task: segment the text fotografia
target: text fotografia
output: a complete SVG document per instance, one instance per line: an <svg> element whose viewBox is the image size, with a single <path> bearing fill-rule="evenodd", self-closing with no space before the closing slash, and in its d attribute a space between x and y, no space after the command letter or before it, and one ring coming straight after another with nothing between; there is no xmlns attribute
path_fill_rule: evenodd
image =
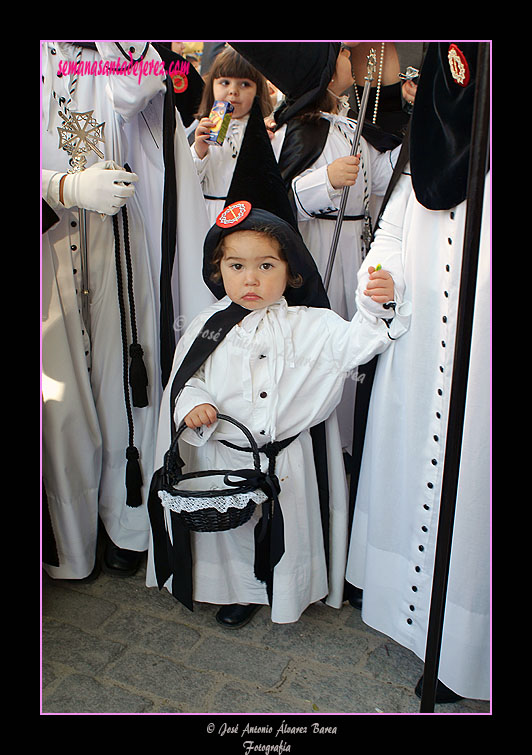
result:
<svg viewBox="0 0 532 755"><path fill-rule="evenodd" d="M130 52L130 61L118 59L114 60L74 61L60 60L58 66L58 72L63 75L92 76L130 75L138 78L139 84L143 76L163 76L167 74L171 77L176 75L183 76L188 76L190 69L190 63L186 61L171 61L167 70L162 60L144 60L134 61Z"/></svg>
<svg viewBox="0 0 532 755"><path fill-rule="evenodd" d="M289 725L284 719L280 725L253 725L247 722L243 727L238 723L231 725L224 722L217 727L214 723L208 724L207 731L210 735L214 733L220 736L239 736L242 740L242 752L246 755L251 755L256 752L266 753L266 755L271 755L291 752L291 744L280 737L293 735L337 735L337 726L326 726L317 722L313 722L307 725ZM258 742L252 736L265 736L270 736L277 740L276 744Z"/></svg>

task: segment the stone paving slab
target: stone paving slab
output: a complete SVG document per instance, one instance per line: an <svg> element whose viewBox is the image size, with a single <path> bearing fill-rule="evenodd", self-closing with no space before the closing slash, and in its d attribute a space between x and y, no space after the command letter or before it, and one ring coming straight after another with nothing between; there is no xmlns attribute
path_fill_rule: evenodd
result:
<svg viewBox="0 0 532 755"><path fill-rule="evenodd" d="M226 630L215 622L216 605L197 604L191 613L165 591L145 587L145 568L134 577L123 579L102 574L91 584L52 580L44 574L42 588L42 714L185 714L196 726L204 716L214 715L217 751L230 737L222 737L225 718L235 715L243 733L243 715L261 714L268 722L274 713L290 718L303 716L307 726L309 719L342 715L342 722L352 721L347 714L418 714L420 701L413 692L424 665L414 654L362 623L360 613L347 603L338 611L320 603L310 607L296 624L273 625L267 607L262 608L242 630ZM436 705L436 713L465 714L490 714L489 702L466 700L450 705ZM275 740L279 746L282 731Z"/></svg>

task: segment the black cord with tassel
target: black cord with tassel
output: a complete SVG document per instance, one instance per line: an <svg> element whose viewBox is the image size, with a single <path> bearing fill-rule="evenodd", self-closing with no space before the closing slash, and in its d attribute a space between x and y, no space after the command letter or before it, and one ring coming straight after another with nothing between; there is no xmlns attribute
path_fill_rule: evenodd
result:
<svg viewBox="0 0 532 755"><path fill-rule="evenodd" d="M129 348L129 355L131 359L129 370L129 383L131 387L133 407L141 408L148 405L148 397L147 393L148 377L143 358L143 350L138 341L136 322L131 255L129 239L129 232L128 217L125 205L122 209L122 218L123 222L125 255L128 283L128 293L130 312L132 342ZM125 168L128 172L132 172L129 166L126 162Z"/></svg>
<svg viewBox="0 0 532 755"><path fill-rule="evenodd" d="M129 389L129 378L126 313L123 298L123 285L120 252L120 240L118 220L116 214L112 217L115 242L115 257L119 306L123 357L123 377L124 393L129 433L128 446L126 450L126 471L125 475L126 495L126 505L135 508L142 506L142 487L143 483L138 450L134 444L134 428ZM122 212L126 211L124 206Z"/></svg>

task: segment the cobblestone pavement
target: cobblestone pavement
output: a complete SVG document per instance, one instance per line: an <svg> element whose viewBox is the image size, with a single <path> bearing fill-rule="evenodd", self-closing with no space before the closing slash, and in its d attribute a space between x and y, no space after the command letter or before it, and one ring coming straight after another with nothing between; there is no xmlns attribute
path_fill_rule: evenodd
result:
<svg viewBox="0 0 532 755"><path fill-rule="evenodd" d="M145 587L145 566L132 578L119 578L101 573L95 581L87 584L54 580L42 575L42 714L262 714L270 722L269 714L282 714L279 720L300 714L305 722L327 720L331 714L418 714L420 701L413 692L424 666L414 654L362 623L361 613L346 602L339 611L319 603L308 608L296 624L278 625L270 622L268 606L263 607L246 626L238 630L226 630L215 622L216 605L196 604L192 613L181 605L165 590ZM435 713L466 714L490 713L490 702L468 700L436 706ZM218 715L214 725L221 741L219 728L228 724ZM353 725L353 716L341 716L342 726ZM245 721L240 715L236 720L241 732Z"/></svg>

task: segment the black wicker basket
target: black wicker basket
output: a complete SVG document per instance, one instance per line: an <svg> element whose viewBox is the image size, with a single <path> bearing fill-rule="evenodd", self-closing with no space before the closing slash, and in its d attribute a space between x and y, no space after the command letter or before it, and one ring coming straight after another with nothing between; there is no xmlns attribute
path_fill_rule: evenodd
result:
<svg viewBox="0 0 532 755"><path fill-rule="evenodd" d="M218 414L218 419L227 421L238 427L248 439L253 456L254 470L214 470L193 472L181 474L183 463L179 455L178 439L186 427L185 423L181 424L164 459L165 482L159 489L158 494L163 506L179 517L184 525L190 530L198 532L218 532L233 529L247 522L252 516L257 505L269 499L265 475L261 472L259 452L256 442L247 428L239 422L226 415ZM201 490L182 487L188 480L222 476L224 486Z"/></svg>

